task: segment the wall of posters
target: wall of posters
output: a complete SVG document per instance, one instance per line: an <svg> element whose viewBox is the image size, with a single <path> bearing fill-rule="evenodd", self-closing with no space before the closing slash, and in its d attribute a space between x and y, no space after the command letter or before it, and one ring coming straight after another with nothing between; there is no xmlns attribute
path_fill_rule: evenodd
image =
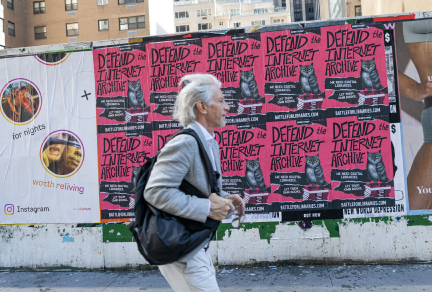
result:
<svg viewBox="0 0 432 292"><path fill-rule="evenodd" d="M240 30L220 34L210 33L149 38L137 43L95 47L92 52L67 52L1 59L4 67L1 110L4 136L2 142L9 157L1 155L0 159L11 166L1 170L12 179L4 181L7 189L19 188L21 194L29 194L31 189L53 189L55 200L50 197L50 204L63 204L92 212L80 213L79 220L66 213L71 222L86 220L108 222L133 220L135 196L133 191L139 166L158 152L181 126L172 116L176 96L184 84L178 84L184 75L195 73L211 73L221 81L223 94L230 108L227 118L227 126L215 132L220 149L224 188L227 192L240 194L246 200L248 215L275 220L299 220L315 214L316 219L364 216L363 208L399 208L395 214L429 209L429 185L423 175L428 165L427 144L420 137L428 137L427 126L421 128L421 121L427 124L427 112L422 109L429 101L429 78L417 51L424 44L415 37L415 25L429 19L396 25L385 23L358 23L298 29L284 29L247 32ZM37 156L42 172L37 172L35 163L30 164L25 180L31 185L15 183L24 173L13 172L18 165L26 165L25 156L39 143ZM77 199L71 204L58 198L57 185L60 191L76 192ZM17 208L13 202L6 202L4 222L19 216L7 217ZM398 87L401 83L403 128L400 124ZM31 70L21 68L18 64L31 64ZM55 177L54 187L45 175ZM29 196L34 200L43 203L39 196ZM93 194L89 197L81 196L88 190Z"/></svg>
<svg viewBox="0 0 432 292"><path fill-rule="evenodd" d="M324 211L326 218L343 218L343 209L358 207L389 207L395 205L394 177L389 118L389 105L384 30L380 25L355 24L306 29L274 31L259 33L235 33L221 36L205 35L201 37L94 50L95 72L97 87L102 86L98 79L104 70L118 70L117 77L125 86L115 92L98 94L98 117L99 164L101 175L101 192L102 220L130 220L133 203L133 171L142 161L125 158L122 166L114 166L125 170L123 174L107 179L103 176L107 156L109 141L130 138L131 142L125 142L127 152L137 152L142 141L148 141L146 150L140 150L143 158L154 155L181 126L171 117L176 96L183 85L178 84L183 75L194 73L211 73L221 81L223 94L230 108L227 118L227 126L215 132L220 151L224 190L233 193L239 193L247 202L247 213L275 218L269 214L286 213L285 219L301 219L310 212ZM143 101L138 110L128 103L136 85ZM105 110L99 100L106 102L121 99L121 106L115 109ZM144 116L136 123L123 117L129 116ZM132 68L141 68L137 76L128 76ZM113 125L117 132L106 132L106 124ZM123 205L113 204L113 199L125 198ZM141 127L141 132L129 132L134 127ZM109 69L117 61L119 69ZM109 184L113 189L102 188ZM118 184L130 186L123 189Z"/></svg>

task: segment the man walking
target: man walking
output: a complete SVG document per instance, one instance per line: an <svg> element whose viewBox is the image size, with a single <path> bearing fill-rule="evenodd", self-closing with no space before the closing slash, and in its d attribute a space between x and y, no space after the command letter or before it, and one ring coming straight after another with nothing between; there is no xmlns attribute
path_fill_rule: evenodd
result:
<svg viewBox="0 0 432 292"><path fill-rule="evenodd" d="M197 141L191 135L178 135L167 143L160 152L144 193L145 200L153 206L170 214L204 223L208 217L219 222L225 218L229 210L234 211L236 208L240 216L244 215L244 202L239 195L231 195L225 192L221 191L219 195L211 192L210 182L206 173L204 163L200 156ZM176 100L174 118L178 119L183 127L193 129L198 135L215 170L221 174L219 151L218 145L214 138L214 129L226 126L225 116L229 109L220 89L221 84L212 74L194 74L185 76L179 82L184 85ZM208 292L219 291L211 258L207 251L211 238L209 238L193 251L174 263L160 266L159 269L174 291L203 291ZM208 196L208 199L201 199L184 193L178 189L183 179L189 182L200 191ZM222 191L222 178L218 179L218 187Z"/></svg>

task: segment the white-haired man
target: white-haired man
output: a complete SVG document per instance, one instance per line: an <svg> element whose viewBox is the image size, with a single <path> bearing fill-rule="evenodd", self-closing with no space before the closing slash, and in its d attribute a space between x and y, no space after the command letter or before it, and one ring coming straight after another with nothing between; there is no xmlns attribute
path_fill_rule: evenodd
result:
<svg viewBox="0 0 432 292"><path fill-rule="evenodd" d="M244 215L244 202L239 195L231 195L225 192L221 191L219 195L211 192L210 183L206 174L204 164L200 156L197 141L191 135L179 135L169 141L161 151L145 190L145 200L157 208L173 215L205 223L207 217L220 221L225 218L229 210L234 211L236 208L240 216ZM201 140L212 163L215 170L221 173L219 147L214 138L214 128L226 126L225 116L229 109L220 89L221 83L211 74L194 74L185 76L180 81L183 87L176 100L174 116L184 127L193 129ZM207 250L211 238L209 238L196 249L178 261L170 264L159 266L161 272L174 291L203 291L208 292L219 291L211 258ZM209 199L202 199L188 195L178 189L183 178L203 193L207 195ZM218 182L219 189L222 190L222 178Z"/></svg>

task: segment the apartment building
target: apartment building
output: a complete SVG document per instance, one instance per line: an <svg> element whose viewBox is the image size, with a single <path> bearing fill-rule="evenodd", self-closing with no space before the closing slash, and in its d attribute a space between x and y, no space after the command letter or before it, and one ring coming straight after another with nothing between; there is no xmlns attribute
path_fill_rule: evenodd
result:
<svg viewBox="0 0 432 292"><path fill-rule="evenodd" d="M362 0L345 0L345 3L346 17L353 17L362 16Z"/></svg>
<svg viewBox="0 0 432 292"><path fill-rule="evenodd" d="M0 46L7 48L44 45L73 42L103 40L155 34L165 34L174 32L174 21L160 16L172 9L166 8L165 2L171 4L171 0L158 0L158 5L150 4L151 0L16 0L0 0L0 14L3 24L3 34L0 33Z"/></svg>
<svg viewBox="0 0 432 292"><path fill-rule="evenodd" d="M287 8L274 6L273 0L194 0L190 1L180 0L173 2L174 8L174 16L176 32L200 31L210 29L218 29L233 28L260 25L280 24L291 21L291 17Z"/></svg>

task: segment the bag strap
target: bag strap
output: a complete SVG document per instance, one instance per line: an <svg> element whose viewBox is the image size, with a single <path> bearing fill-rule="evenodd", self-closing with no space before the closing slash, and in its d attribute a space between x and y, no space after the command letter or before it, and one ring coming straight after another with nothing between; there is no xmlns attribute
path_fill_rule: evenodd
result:
<svg viewBox="0 0 432 292"><path fill-rule="evenodd" d="M197 141L201 159L204 161L204 165L210 182L211 188L211 193L215 193L219 195L220 195L220 190L217 183L217 179L221 176L218 172L213 169L213 165L203 145L201 140L197 134L193 129L187 128L185 128L177 132L170 137L170 140L179 135L186 134L194 137Z"/></svg>

